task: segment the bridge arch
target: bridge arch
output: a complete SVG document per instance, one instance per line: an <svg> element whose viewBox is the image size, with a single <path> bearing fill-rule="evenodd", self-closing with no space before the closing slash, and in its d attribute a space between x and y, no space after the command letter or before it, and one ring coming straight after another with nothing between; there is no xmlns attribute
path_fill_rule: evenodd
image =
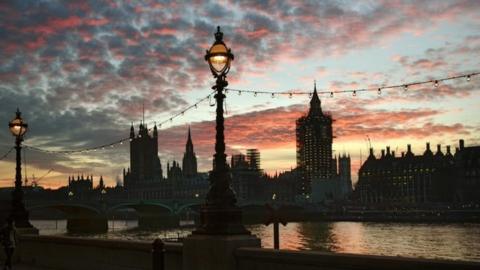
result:
<svg viewBox="0 0 480 270"><path fill-rule="evenodd" d="M133 209L138 212L147 211L162 210L166 210L171 213L174 213L174 210L169 206L165 204L156 202L145 202L133 203L129 202L127 203L123 203L113 206L109 208L109 212L117 210L124 209L128 208Z"/></svg>
<svg viewBox="0 0 480 270"><path fill-rule="evenodd" d="M66 214L67 218L67 231L75 233L102 233L108 231L108 221L105 212L100 209L93 206L89 205L70 203L67 204L63 203L54 203L50 204L44 204L27 207L28 211L34 211L38 209L54 209L62 212Z"/></svg>
<svg viewBox="0 0 480 270"><path fill-rule="evenodd" d="M98 215L102 214L102 211L96 207L82 204L70 204L54 203L52 204L46 204L38 205L27 207L27 210L32 211L38 210L41 209L53 209L58 210L68 215L72 214L77 215Z"/></svg>
<svg viewBox="0 0 480 270"><path fill-rule="evenodd" d="M203 205L203 203L197 202L193 203L190 203L183 205L177 209L176 213L179 214L180 214L187 209L191 209L195 212L199 212L200 211L196 211Z"/></svg>

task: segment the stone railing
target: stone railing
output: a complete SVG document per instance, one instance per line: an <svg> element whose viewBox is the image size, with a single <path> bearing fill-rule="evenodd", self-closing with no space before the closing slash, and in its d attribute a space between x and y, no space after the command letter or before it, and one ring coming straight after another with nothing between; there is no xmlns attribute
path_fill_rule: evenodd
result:
<svg viewBox="0 0 480 270"><path fill-rule="evenodd" d="M19 247L16 252L15 257L15 262L27 265L56 269L81 270L87 269L92 270L117 269L122 270L147 270L182 269L182 259L183 245L180 243L164 243L158 240L153 242L141 241L114 240L85 238L79 238L56 236L45 236L23 235L20 238Z"/></svg>
<svg viewBox="0 0 480 270"><path fill-rule="evenodd" d="M326 270L382 270L386 269L391 270L413 270L417 269L422 270L469 270L480 269L480 263L455 261L433 260L414 258L390 257L382 256L362 255L331 253L326 252L304 251L291 251L256 248L240 248L235 251L236 261L238 270Z"/></svg>
<svg viewBox="0 0 480 270"><path fill-rule="evenodd" d="M20 237L20 242L16 260L24 264L55 269L84 270L86 269L93 270L116 269L123 270L131 269L148 270L152 269L152 244L147 242L116 240L93 239L51 236L28 236L24 235Z"/></svg>

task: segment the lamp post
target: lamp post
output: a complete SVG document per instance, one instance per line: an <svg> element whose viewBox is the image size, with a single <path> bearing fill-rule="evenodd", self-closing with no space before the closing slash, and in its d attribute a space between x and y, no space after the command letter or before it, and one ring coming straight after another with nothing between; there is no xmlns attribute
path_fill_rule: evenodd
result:
<svg viewBox="0 0 480 270"><path fill-rule="evenodd" d="M21 118L21 113L17 107L16 116L14 119L9 122L9 127L10 131L15 138L16 160L16 167L15 186L14 190L12 194L12 208L10 214L14 221L17 228L33 228L29 221L29 215L25 207L23 197L24 193L22 187L21 162L21 143L22 143L24 134L26 133L28 128L28 124Z"/></svg>
<svg viewBox="0 0 480 270"><path fill-rule="evenodd" d="M226 76L230 69L230 65L234 57L230 50L223 41L223 34L218 26L215 36L215 41L206 53L205 58L209 65L214 78L216 78L216 83L212 88L216 92L214 96L216 100L216 125L215 150L213 168L209 176L210 188L206 198L206 202L201 211L201 222L200 227L193 233L200 234L223 235L240 234L250 234L243 226L241 222L241 211L236 205L236 201L235 194L230 186L231 178L226 161L224 131L223 103L225 98L223 91L228 84L226 80Z"/></svg>

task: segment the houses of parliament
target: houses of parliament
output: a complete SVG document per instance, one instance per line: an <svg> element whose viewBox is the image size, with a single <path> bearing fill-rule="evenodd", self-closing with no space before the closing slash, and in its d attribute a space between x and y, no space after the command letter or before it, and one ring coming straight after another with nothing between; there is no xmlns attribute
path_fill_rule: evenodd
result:
<svg viewBox="0 0 480 270"><path fill-rule="evenodd" d="M190 128L188 130L187 139L184 152L182 166L175 159L171 164L167 161L166 172L166 177L163 176L162 164L158 154L158 132L156 124L150 134L146 124L140 123L137 134L132 123L130 130L130 167L123 170L123 180L124 196L128 199L183 199L204 196L208 189L207 173L198 173L197 168L197 160L194 149Z"/></svg>

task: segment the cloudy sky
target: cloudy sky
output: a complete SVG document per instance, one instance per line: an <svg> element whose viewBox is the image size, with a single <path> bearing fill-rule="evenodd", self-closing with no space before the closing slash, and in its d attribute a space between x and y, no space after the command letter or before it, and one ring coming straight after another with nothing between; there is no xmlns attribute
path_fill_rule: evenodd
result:
<svg viewBox="0 0 480 270"><path fill-rule="evenodd" d="M337 90L384 86L446 77L480 70L480 1L194 1L188 4L158 1L61 1L0 1L0 124L0 156L14 144L6 126L18 106L31 127L24 144L50 150L75 150L111 142L128 136L130 123L139 126L144 102L146 123L160 122L207 95L214 81L203 58L205 52L214 40L213 34L218 24L223 29L225 40L236 56L228 77L231 88L273 91L312 91L314 79L319 89ZM349 153L352 157L352 168L355 174L368 149L367 135L377 153L387 145L399 153L411 143L416 154L423 153L425 143L457 146L457 140L464 137L467 145L480 145L480 75L469 81L459 79L439 84L438 89L430 85L385 91L380 96L376 93L342 94L321 96L323 109L334 117L334 154ZM308 110L308 95L276 97L230 92L227 96L226 140L229 154L256 148L260 149L263 168L270 173L295 167L295 120ZM43 176L49 169L54 170L40 181L41 185L55 187L66 184L68 175L81 173L103 175L112 186L128 163L128 144L100 151L77 154L49 154L26 150L27 178ZM192 135L201 171L210 170L214 133L214 109L208 101L161 127L159 133L159 154L164 170L167 161L182 160L188 124L192 129ZM14 173L14 153L0 162L0 186L12 186Z"/></svg>

